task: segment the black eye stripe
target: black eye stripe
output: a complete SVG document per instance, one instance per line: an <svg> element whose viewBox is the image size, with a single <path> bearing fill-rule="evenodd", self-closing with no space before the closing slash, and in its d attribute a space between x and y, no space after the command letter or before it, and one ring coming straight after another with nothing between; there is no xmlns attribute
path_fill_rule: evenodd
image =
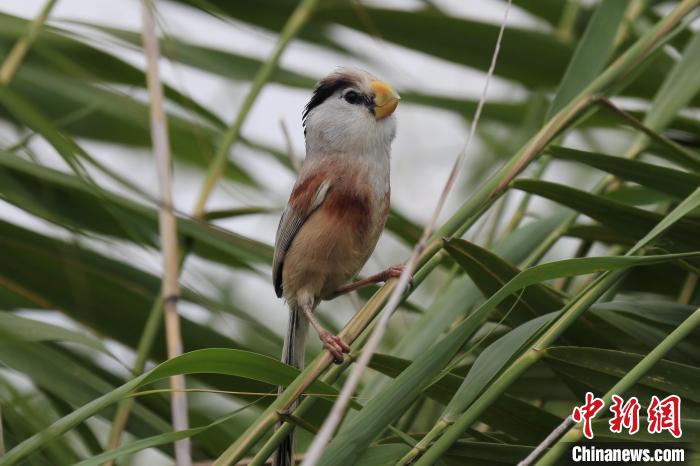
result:
<svg viewBox="0 0 700 466"><path fill-rule="evenodd" d="M304 109L302 116L302 123L305 125L309 112L325 101L326 99L339 90L346 88L353 85L353 81L347 78L337 78L321 80L315 89L311 98Z"/></svg>
<svg viewBox="0 0 700 466"><path fill-rule="evenodd" d="M360 94L355 91L350 91L346 92L343 97L345 101L351 104L356 104L361 103L364 99L364 97Z"/></svg>
<svg viewBox="0 0 700 466"><path fill-rule="evenodd" d="M374 113L374 94L366 94L357 90L361 85L361 81L356 77L351 74L335 73L318 82L309 101L305 107L302 116L302 125L306 127L308 117L311 111L320 105L327 99L333 95L338 95L340 99L346 100L346 94L353 91L358 97L356 101L354 97L350 97L351 105L361 105L365 107L372 113Z"/></svg>
<svg viewBox="0 0 700 466"><path fill-rule="evenodd" d="M374 95L368 95L351 90L340 96L340 98L346 101L347 103L355 105L362 105L371 109L374 107Z"/></svg>

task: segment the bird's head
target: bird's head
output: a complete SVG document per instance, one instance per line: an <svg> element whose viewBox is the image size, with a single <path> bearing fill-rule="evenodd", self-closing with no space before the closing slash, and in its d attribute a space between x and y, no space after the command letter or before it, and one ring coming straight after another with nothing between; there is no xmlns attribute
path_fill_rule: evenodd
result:
<svg viewBox="0 0 700 466"><path fill-rule="evenodd" d="M363 154L374 153L379 150L387 152L396 132L396 123L393 113L397 106L400 98L390 85L378 80L367 71L351 68L341 68L319 81L310 100L304 109L303 120L307 145L307 154L320 152L329 153L352 153Z"/></svg>

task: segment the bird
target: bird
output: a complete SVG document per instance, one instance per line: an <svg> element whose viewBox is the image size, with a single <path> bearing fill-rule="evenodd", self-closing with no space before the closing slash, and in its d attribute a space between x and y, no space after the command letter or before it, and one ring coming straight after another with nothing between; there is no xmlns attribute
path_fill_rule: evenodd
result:
<svg viewBox="0 0 700 466"><path fill-rule="evenodd" d="M396 118L394 113L401 97L391 86L364 70L353 68L339 68L318 81L302 114L306 151L306 155L277 228L272 268L272 279L276 295L284 298L289 309L289 319L282 352L282 363L301 369L304 365L304 349L309 323L314 327L324 347L337 363L342 363L344 354L350 352L350 347L340 338L323 327L313 314L320 302L366 286L400 276L404 266L397 265L361 280L350 282L370 257L384 228L389 213L390 193L390 164L391 146L396 134ZM290 433L272 457L275 466L293 466L293 437Z"/></svg>

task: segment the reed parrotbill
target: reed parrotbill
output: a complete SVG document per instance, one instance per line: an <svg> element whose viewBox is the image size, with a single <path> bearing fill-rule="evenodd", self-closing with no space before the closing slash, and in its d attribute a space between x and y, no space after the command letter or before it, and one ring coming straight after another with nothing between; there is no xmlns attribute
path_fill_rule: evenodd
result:
<svg viewBox="0 0 700 466"><path fill-rule="evenodd" d="M372 283L401 275L402 266L396 266L360 281L348 283L360 270L373 252L388 216L390 193L390 151L397 128L394 113L400 98L390 86L360 69L340 69L318 82L303 113L306 147L306 157L278 226L273 264L273 282L277 295L285 299L289 308L289 321L281 361L298 368L303 368L305 339L309 322L315 328L324 346L339 363L350 348L340 338L323 328L314 316L314 311L319 302ZM278 466L293 465L293 443L291 434L280 446L274 457L274 464Z"/></svg>

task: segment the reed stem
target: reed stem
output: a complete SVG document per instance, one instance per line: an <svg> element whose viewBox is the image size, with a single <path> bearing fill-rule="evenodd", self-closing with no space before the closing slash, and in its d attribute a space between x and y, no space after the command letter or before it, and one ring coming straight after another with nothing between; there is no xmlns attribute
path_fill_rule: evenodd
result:
<svg viewBox="0 0 700 466"><path fill-rule="evenodd" d="M172 190L172 166L167 125L164 109L162 85L159 76L158 66L160 57L159 46L153 14L152 0L144 0L142 5L143 25L143 39L147 62L147 79L150 101L151 134L156 161L161 201L159 209L159 224L163 262L162 300L165 313L165 322L167 350L169 360L182 354L183 348L179 316L176 308L180 293L179 280L179 266L177 224L173 209ZM174 431L187 430L189 426L185 388L185 380L183 375L170 376L172 422ZM192 466L190 439L185 438L175 441L176 466Z"/></svg>

